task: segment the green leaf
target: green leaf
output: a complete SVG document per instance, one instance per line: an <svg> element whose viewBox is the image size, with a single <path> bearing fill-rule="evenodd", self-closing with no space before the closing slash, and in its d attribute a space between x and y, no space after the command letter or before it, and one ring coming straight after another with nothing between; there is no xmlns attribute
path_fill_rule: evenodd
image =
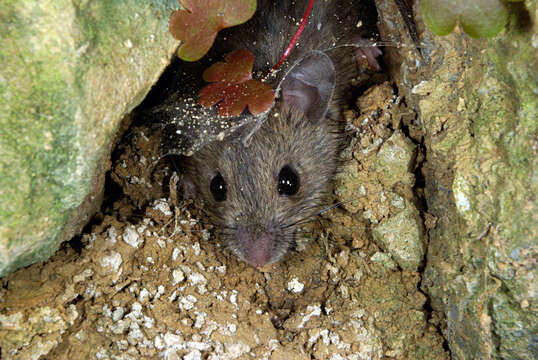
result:
<svg viewBox="0 0 538 360"><path fill-rule="evenodd" d="M430 0L421 0L421 9L423 18L425 23L431 31L437 35L443 36L452 32L456 25L458 15L452 3L454 1Z"/></svg>
<svg viewBox="0 0 538 360"><path fill-rule="evenodd" d="M452 32L458 22L466 33L473 38L490 37L497 35L506 25L508 18L508 10L506 5L504 0L421 0L421 9L424 21L430 30L434 33L441 36L446 35ZM514 2L522 0L510 0Z"/></svg>

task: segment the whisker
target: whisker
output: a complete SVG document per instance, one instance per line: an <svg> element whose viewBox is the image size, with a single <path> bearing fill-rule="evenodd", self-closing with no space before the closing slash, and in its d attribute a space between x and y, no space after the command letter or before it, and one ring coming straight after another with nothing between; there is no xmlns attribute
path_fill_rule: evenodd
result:
<svg viewBox="0 0 538 360"><path fill-rule="evenodd" d="M314 221L317 219L318 215L320 215L336 208L343 204L351 202L357 200L354 198L350 198L352 199L343 200L322 208L308 216L288 224L283 224L281 227L283 230L291 227L303 225ZM318 207L323 207L320 205L316 205L308 207L302 209L297 214L296 212L295 216L299 215L304 212ZM368 227L363 227L366 228Z"/></svg>
<svg viewBox="0 0 538 360"><path fill-rule="evenodd" d="M323 50L326 52L345 47L360 48L365 48L376 47L374 48L383 47L400 48L411 47L421 49L428 47L425 45L408 45L402 42L401 42L375 40L370 43L360 43L362 44L352 43L342 44Z"/></svg>
<svg viewBox="0 0 538 360"><path fill-rule="evenodd" d="M319 215L335 208L342 204L344 202L338 202L327 207L323 208L304 218L292 223L288 224L284 224L280 227L283 229L298 225L303 223L304 220L309 220L307 219L315 218ZM317 206L312 206L304 209L295 215L295 216L299 215L303 212L320 207L322 206L320 205L315 205Z"/></svg>
<svg viewBox="0 0 538 360"><path fill-rule="evenodd" d="M284 227L280 227L283 229L286 229L294 226L298 226L310 223L315 221L318 220L315 214L312 216L308 217L300 220L296 222L289 224Z"/></svg>

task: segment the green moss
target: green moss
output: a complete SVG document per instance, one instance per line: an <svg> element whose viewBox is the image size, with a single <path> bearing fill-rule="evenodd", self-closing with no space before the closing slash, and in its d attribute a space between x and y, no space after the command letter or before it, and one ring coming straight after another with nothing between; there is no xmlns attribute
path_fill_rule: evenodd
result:
<svg viewBox="0 0 538 360"><path fill-rule="evenodd" d="M96 175L97 161L102 158L122 116L141 100L164 65L176 42L168 35L167 24L170 9L178 6L176 1L152 1L153 7L144 1L49 1L36 2L28 1L10 1L0 4L0 34L3 46L0 57L3 67L0 71L0 124L4 134L0 137L0 202L4 204L0 208L0 275L24 265L48 258L70 232L65 230L89 190L92 177Z"/></svg>
<svg viewBox="0 0 538 360"><path fill-rule="evenodd" d="M31 16L43 16L34 9L29 13L16 12L13 8L8 11L2 10L0 22L4 24L0 31L11 39L4 42L2 63L6 66L3 75L11 86L1 89L0 106L4 115L0 120L0 125L6 134L0 140L0 146L5 154L0 161L3 175L0 179L0 187L5 190L3 202L9 206L2 208L0 215L4 229L11 229L7 233L7 247L11 248L20 242L33 237L50 224L54 228L64 221L62 204L57 204L53 200L57 198L70 198L65 196L71 189L63 185L63 179L58 169L68 165L74 146L74 131L64 126L74 114L74 105L78 97L74 92L70 91L66 77L66 66L62 63L62 59L33 43L32 37L38 30L30 31L25 27L32 22ZM12 16L15 12L16 16L5 23L5 16ZM50 254L50 247L45 253ZM43 192L45 186L49 191ZM45 213L48 219L42 218ZM27 254L30 259L36 258Z"/></svg>
<svg viewBox="0 0 538 360"><path fill-rule="evenodd" d="M428 208L439 219L437 228L430 232L430 243L424 283L435 307L447 314L447 339L454 356L458 358L477 358L500 357L510 359L529 358L535 338L537 320L524 307L532 308L537 301L530 286L537 274L530 259L536 258L538 231L535 225L538 208L536 201L536 157L533 149L537 127L536 69L538 65L531 39L536 33L536 26L533 22L534 29L524 33L508 33L491 41L473 42L460 47L459 38L455 35L442 65L434 79L443 78L443 74L459 67L462 71L454 86L440 83L429 87L432 91L420 105L425 105L427 137L431 175L426 181L435 183L444 181L438 174L453 173L452 187L453 196L444 197L437 189L429 188ZM445 134L439 135L438 118L445 119ZM456 94L462 106L448 103L450 94ZM467 52L472 60L468 65L462 55ZM529 9L529 14L535 14L535 3Z"/></svg>
<svg viewBox="0 0 538 360"><path fill-rule="evenodd" d="M493 324L499 348L499 354L501 358L509 358L527 360L533 360L538 350L538 346L535 341L529 340L535 338L538 331L538 318L535 312L530 309L524 310L519 308L518 304L511 303L510 298L501 292L497 292L492 298L491 305L491 312L493 315Z"/></svg>

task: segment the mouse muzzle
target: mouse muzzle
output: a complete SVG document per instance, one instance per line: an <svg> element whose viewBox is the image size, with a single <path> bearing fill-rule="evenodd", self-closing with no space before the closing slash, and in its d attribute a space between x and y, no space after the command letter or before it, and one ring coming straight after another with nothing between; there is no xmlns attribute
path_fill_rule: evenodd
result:
<svg viewBox="0 0 538 360"><path fill-rule="evenodd" d="M253 267L260 268L273 261L272 256L272 250L275 243L276 235L274 231L263 231L265 230L238 227L237 236L242 249L241 257Z"/></svg>

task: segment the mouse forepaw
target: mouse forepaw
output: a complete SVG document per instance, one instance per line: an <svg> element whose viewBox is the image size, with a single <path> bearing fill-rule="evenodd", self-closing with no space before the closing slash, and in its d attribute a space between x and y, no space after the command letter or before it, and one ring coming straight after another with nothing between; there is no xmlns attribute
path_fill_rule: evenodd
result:
<svg viewBox="0 0 538 360"><path fill-rule="evenodd" d="M354 51L355 56L357 64L361 70L369 70L380 71L381 67L377 59L378 56L382 55L382 52L378 46L377 46L375 41L358 36L353 39L353 42L356 47Z"/></svg>

